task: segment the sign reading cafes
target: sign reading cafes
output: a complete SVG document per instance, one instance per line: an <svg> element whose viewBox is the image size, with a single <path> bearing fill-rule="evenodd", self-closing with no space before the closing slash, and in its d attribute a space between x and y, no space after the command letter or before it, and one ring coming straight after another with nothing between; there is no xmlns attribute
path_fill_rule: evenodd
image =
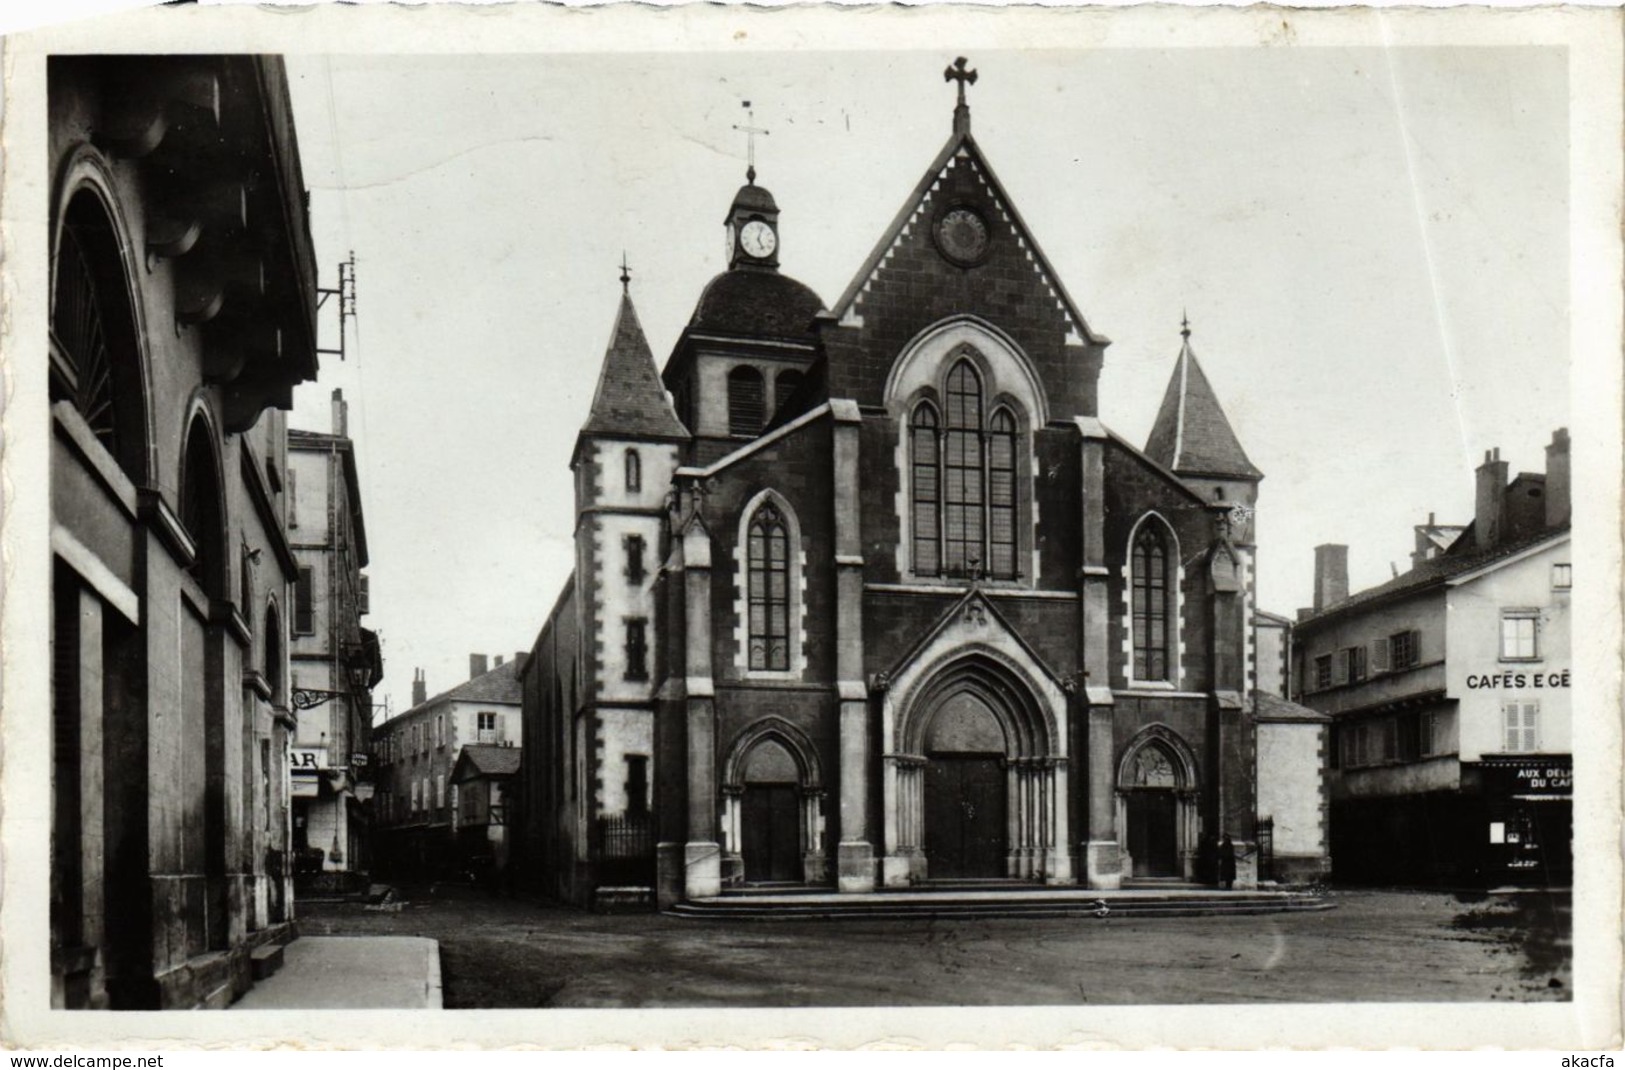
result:
<svg viewBox="0 0 1625 1070"><path fill-rule="evenodd" d="M1554 689L1571 687L1570 670L1565 669L1560 672L1518 672L1506 671L1484 674L1468 674L1465 685L1471 690L1490 689Z"/></svg>

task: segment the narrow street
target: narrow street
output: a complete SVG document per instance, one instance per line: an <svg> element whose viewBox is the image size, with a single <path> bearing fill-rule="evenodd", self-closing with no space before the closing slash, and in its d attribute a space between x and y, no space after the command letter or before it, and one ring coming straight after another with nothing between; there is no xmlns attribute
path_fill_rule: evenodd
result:
<svg viewBox="0 0 1625 1070"><path fill-rule="evenodd" d="M446 1008L1144 1004L1277 1002L1563 1000L1571 998L1571 909L1568 895L1470 896L1430 891L1341 891L1330 893L1338 908L1317 914L1129 920L1106 919L799 922L710 922L647 914L597 915L522 900L491 898L461 886L405 888L400 911L381 911L350 903L300 905L300 927L303 934L426 936L440 941Z"/></svg>

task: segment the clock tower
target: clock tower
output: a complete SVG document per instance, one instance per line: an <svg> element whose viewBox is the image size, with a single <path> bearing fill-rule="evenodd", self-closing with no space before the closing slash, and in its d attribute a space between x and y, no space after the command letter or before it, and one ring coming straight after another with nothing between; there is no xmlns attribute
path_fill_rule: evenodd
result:
<svg viewBox="0 0 1625 1070"><path fill-rule="evenodd" d="M738 191L728 212L726 226L730 269L758 269L778 270L778 209L771 192L754 184L754 168L750 180Z"/></svg>

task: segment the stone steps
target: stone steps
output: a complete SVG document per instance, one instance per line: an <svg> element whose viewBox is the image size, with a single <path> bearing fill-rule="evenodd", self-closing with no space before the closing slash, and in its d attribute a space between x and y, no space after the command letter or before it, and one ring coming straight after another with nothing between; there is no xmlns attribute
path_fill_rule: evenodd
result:
<svg viewBox="0 0 1625 1070"><path fill-rule="evenodd" d="M1335 905L1311 893L1225 892L1203 889L1158 891L1135 889L1129 891L1090 893L1085 890L1050 890L1020 886L995 890L914 890L847 895L807 890L769 894L735 894L692 900L672 905L666 913L679 917L716 920L944 919L1082 917L1098 919L1246 915L1324 911Z"/></svg>

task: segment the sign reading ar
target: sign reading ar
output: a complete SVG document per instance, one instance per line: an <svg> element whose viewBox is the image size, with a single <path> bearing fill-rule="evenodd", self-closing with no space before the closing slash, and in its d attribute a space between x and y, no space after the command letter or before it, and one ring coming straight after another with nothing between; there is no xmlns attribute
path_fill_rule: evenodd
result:
<svg viewBox="0 0 1625 1070"><path fill-rule="evenodd" d="M314 772L327 766L327 751L323 748L294 748L291 753L291 769L295 772Z"/></svg>

